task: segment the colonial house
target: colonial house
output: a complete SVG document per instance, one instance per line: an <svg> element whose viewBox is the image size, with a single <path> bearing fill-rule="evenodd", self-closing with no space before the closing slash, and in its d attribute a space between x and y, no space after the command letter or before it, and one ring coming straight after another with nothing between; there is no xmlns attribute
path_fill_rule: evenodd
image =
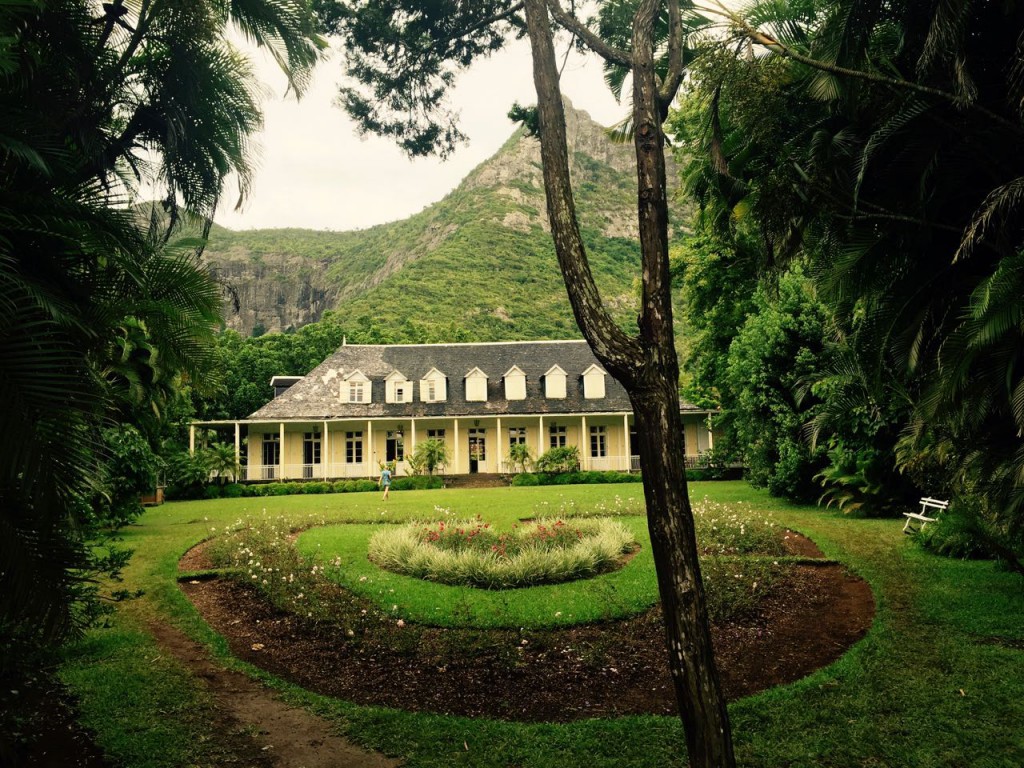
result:
<svg viewBox="0 0 1024 768"><path fill-rule="evenodd" d="M191 449L195 449L196 429L234 430L236 453L243 467L243 480L316 479L376 477L383 462L395 462L398 475L409 473L408 461L421 441L433 439L445 441L450 458L446 474L513 472L508 449L514 443L526 444L535 458L553 447L577 446L583 470L638 470L631 405L624 388L601 368L585 341L544 341L536 342L405 345L344 345L306 376L275 376L271 382L276 397L242 421L195 422L191 430ZM687 455L691 460L714 446L708 411L684 404L682 409Z"/></svg>

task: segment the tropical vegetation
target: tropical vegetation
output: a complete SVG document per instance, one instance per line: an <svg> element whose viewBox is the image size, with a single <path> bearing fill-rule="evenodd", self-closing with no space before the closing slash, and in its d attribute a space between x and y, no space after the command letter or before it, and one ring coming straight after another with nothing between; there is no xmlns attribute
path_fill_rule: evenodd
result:
<svg viewBox="0 0 1024 768"><path fill-rule="evenodd" d="M699 256L683 255L682 281L698 288L689 315L701 327L699 310L710 305L721 328L704 325L700 344L714 361L696 359L691 366L694 389L725 408L734 450L751 461L752 479L793 498L810 497L809 477L823 485L824 500L852 509L891 514L921 492L951 496L981 544L1018 569L1022 550L1021 351L1019 313L1019 262L1024 244L1019 207L1021 115L1019 45L1024 19L1020 9L968 4L955 13L939 2L925 8L839 0L822 5L757 3L739 12L716 4L702 13L737 44L732 48L709 36L697 49L685 99L673 125L681 152L695 159L688 173L688 189L701 204ZM806 346L773 360L767 332L774 326L776 344L785 325L799 323L809 309L818 315ZM752 405L769 444L771 454L743 422ZM793 303L793 281L804 284L800 310ZM753 355L761 355L762 376L751 376ZM737 314L736 292L751 314Z"/></svg>
<svg viewBox="0 0 1024 768"><path fill-rule="evenodd" d="M153 490L155 470L152 453L164 437L162 415L177 408L182 384L198 387L215 382L214 332L220 321L220 289L198 262L199 240L177 236L176 224L187 219L208 220L220 199L228 174L235 173L243 199L251 179L250 139L262 119L249 61L223 37L234 24L253 42L274 49L296 88L302 88L322 47L309 12L302 3L284 2L98 4L81 0L12 0L0 6L0 111L5 115L0 135L0 393L4 404L0 422L0 672L5 681L40 650L88 625L104 607L96 598L96 574L118 575L127 557L88 543L140 514L138 493ZM134 205L155 192L161 203L143 211Z"/></svg>

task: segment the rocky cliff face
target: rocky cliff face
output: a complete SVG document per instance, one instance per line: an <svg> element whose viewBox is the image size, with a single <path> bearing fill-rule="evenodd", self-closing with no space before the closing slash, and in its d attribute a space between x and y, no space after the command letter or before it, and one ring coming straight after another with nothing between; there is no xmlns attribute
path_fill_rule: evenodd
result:
<svg viewBox="0 0 1024 768"><path fill-rule="evenodd" d="M539 228L548 231L539 144L518 130L494 156L480 165L446 198L408 219L358 232L330 233L295 230L276 230L236 233L221 229L211 236L205 258L225 286L227 325L248 336L256 328L267 332L282 331L316 321L327 311L368 292L464 233L471 221L477 238L483 222L495 237L501 229L524 234ZM582 228L599 238L637 239L634 151L632 145L611 143L602 127L567 103L566 115L571 169ZM674 186L674 165L669 161L670 187Z"/></svg>
<svg viewBox="0 0 1024 768"><path fill-rule="evenodd" d="M294 254L282 253L268 254L255 263L248 252L243 251L229 254L215 252L210 260L211 270L224 288L225 296L225 315L229 327L249 336L255 330L265 332L278 332L318 321L325 311L335 306L338 291L327 277L328 262L313 261Z"/></svg>

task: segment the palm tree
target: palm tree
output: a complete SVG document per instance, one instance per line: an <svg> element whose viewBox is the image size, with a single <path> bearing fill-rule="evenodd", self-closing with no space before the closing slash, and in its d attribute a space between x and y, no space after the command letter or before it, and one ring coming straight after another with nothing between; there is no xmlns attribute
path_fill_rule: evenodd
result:
<svg viewBox="0 0 1024 768"><path fill-rule="evenodd" d="M250 138L262 121L250 64L224 37L232 24L251 40L271 50L300 92L322 47L311 13L300 0L242 0L238 2L94 3L83 0L13 1L0 7L0 71L5 75L0 97L0 269L0 396L5 404L0 419L0 627L53 639L73 628L71 607L80 573L90 564L86 546L90 481L103 457L96 436L104 424L144 408L157 410L181 376L195 385L215 383L210 340L219 322L219 289L197 260L202 239L177 239L183 223L196 222L201 236L208 227L228 174L237 173L241 200L251 179ZM162 190L160 208L142 218L134 207L145 183Z"/></svg>
<svg viewBox="0 0 1024 768"><path fill-rule="evenodd" d="M235 482L240 471L240 464L236 457L234 446L224 443L215 443L210 445L206 452L207 465L209 472L216 476L220 485L224 485L230 477L231 482Z"/></svg>
<svg viewBox="0 0 1024 768"><path fill-rule="evenodd" d="M702 167L696 185L727 228L744 219L753 223L770 257L798 256L812 263L820 294L853 334L860 380L892 383L912 407L900 456L906 466L926 452L942 461L946 474L963 493L979 495L985 507L1019 540L1024 514L1024 350L1020 318L1024 213L1024 119L1019 108L1024 87L1019 45L1024 26L1024 8L971 3L954 9L942 2L867 4L854 0L835 0L822 7L760 2L741 14L722 5L714 11L729 24L741 54L756 46L772 55L713 57L693 81L708 105ZM751 94L751 83L772 86Z"/></svg>

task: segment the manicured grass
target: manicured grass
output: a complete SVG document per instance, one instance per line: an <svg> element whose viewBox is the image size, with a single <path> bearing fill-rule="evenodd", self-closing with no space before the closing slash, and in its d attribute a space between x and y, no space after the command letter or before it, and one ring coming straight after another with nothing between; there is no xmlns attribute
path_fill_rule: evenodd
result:
<svg viewBox="0 0 1024 768"><path fill-rule="evenodd" d="M826 553L870 580L879 610L871 633L835 664L801 681L734 703L730 709L740 764L754 766L1021 766L1024 755L1024 616L1021 579L984 563L944 560L922 552L900 532L900 521L851 519L833 511L792 507L738 483L692 484L691 497L707 494L724 503L744 502L811 536ZM146 590L146 595L121 611L112 630L97 631L70 653L63 676L82 698L84 718L98 733L101 744L129 766L209 765L210 740L201 716L205 703L199 689L174 664L151 661L158 655L142 629L150 619L171 621L227 659L224 643L203 624L175 584L177 559L193 544L252 515L282 515L314 523L412 520L438 504L468 516L479 510L489 518L517 519L547 501L551 507L571 500L581 506L610 501L623 486L568 486L484 490L403 492L382 503L375 494L238 499L170 504L152 510L126 534L127 544L137 551L123 587ZM335 702L256 672L290 698L333 719L341 731L360 743L404 759L407 766L662 766L683 764L682 728L674 718L635 717L557 725L523 724L415 714ZM131 743L163 713L176 731L154 746L148 759Z"/></svg>

